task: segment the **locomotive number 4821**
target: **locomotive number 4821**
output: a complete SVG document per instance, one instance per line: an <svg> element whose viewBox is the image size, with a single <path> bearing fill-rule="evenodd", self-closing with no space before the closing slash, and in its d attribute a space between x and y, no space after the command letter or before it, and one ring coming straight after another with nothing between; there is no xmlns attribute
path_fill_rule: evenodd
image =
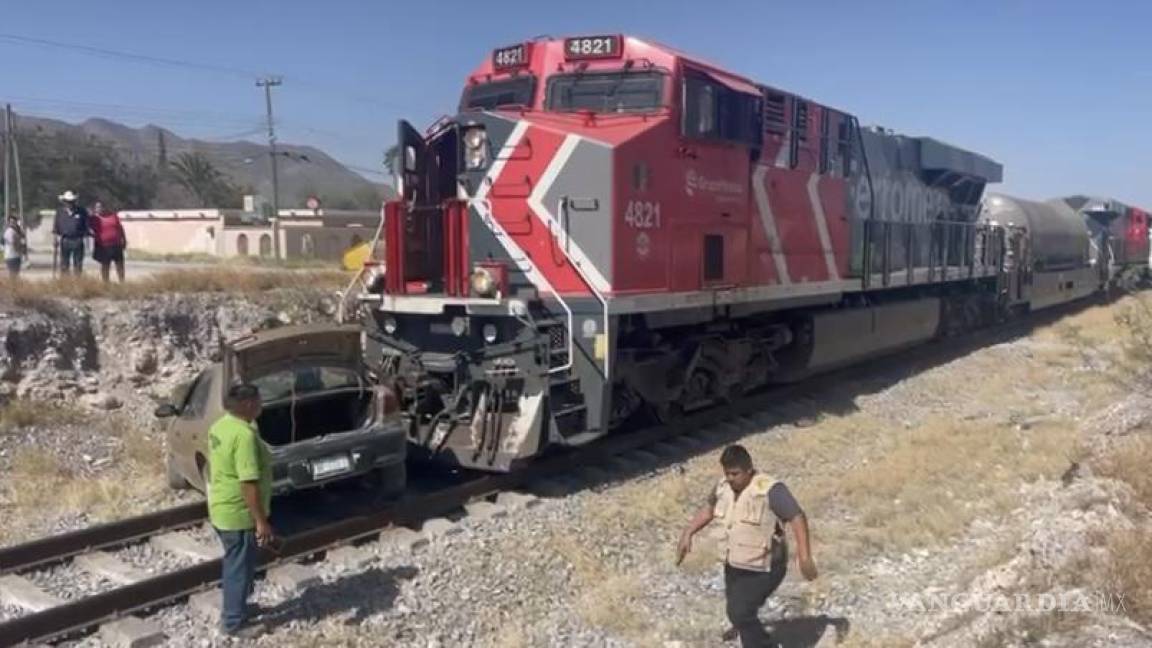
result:
<svg viewBox="0 0 1152 648"><path fill-rule="evenodd" d="M624 215L624 221L633 228L640 229L655 229L661 227L661 204L657 202L633 200L628 202Z"/></svg>

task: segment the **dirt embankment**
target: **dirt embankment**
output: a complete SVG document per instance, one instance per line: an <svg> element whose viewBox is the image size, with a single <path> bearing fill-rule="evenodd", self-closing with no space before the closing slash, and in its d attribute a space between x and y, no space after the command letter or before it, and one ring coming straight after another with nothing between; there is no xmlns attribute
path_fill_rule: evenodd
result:
<svg viewBox="0 0 1152 648"><path fill-rule="evenodd" d="M0 516L5 519L0 545L54 528L73 527L92 521L156 508L173 500L163 485L162 442L151 413L157 403L207 365L219 359L221 341L269 326L331 319L334 301L330 289L309 287L242 294L165 294L144 298L125 293L107 299L24 295L14 301L0 301Z"/></svg>

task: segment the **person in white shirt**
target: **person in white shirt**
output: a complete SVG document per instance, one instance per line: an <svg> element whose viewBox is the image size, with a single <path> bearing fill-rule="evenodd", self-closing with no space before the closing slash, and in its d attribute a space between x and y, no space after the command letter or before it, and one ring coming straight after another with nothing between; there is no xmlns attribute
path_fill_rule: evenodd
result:
<svg viewBox="0 0 1152 648"><path fill-rule="evenodd" d="M25 252L25 239L22 227L16 217L10 216L7 221L3 234L3 248L5 263L11 280L18 279Z"/></svg>

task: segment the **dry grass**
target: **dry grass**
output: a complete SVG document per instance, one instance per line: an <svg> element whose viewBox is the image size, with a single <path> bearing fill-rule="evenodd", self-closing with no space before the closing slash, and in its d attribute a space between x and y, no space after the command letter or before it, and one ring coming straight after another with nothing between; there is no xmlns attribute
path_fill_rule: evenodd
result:
<svg viewBox="0 0 1152 648"><path fill-rule="evenodd" d="M1152 535L1146 529L1114 533L1105 540L1109 562L1106 575L1106 591L1122 596L1126 615L1136 621L1145 625L1152 623Z"/></svg>
<svg viewBox="0 0 1152 648"><path fill-rule="evenodd" d="M124 421L114 421L93 428L90 433L112 435L119 439L119 449L115 456L112 468L94 475L85 475L72 470L51 451L38 446L23 446L16 451L10 461L11 468L0 485L0 508L5 519L26 521L42 525L57 517L85 514L93 521L104 521L141 513L153 505L154 496L164 492L162 451L159 443ZM41 531L30 526L22 527L9 523L0 528L0 545L24 539Z"/></svg>
<svg viewBox="0 0 1152 648"><path fill-rule="evenodd" d="M20 399L15 399L0 407L0 433L7 432L29 427L44 427L80 424L88 420L89 416L86 412L70 404L59 402L50 403Z"/></svg>
<svg viewBox="0 0 1152 648"><path fill-rule="evenodd" d="M86 300L99 298L120 300L141 298L180 293L256 294L280 289L303 288L341 288L348 282L348 275L340 271L277 271L239 267L218 266L200 269L161 272L120 284L114 282L106 284L97 278L89 276L65 277L50 281L23 281L15 285L0 279L0 295L10 295L17 305L36 308L55 298Z"/></svg>
<svg viewBox="0 0 1152 648"><path fill-rule="evenodd" d="M1139 429L1126 438L1117 440L1104 456L1097 458L1092 465L1097 474L1127 483L1132 489L1136 498L1147 506L1152 507L1152 431Z"/></svg>
<svg viewBox="0 0 1152 648"><path fill-rule="evenodd" d="M552 548L573 567L573 575L580 593L575 606L579 615L591 625L634 638L645 635L650 626L639 600L643 591L642 583L634 576L617 572L604 563L588 546L577 542L568 536L558 536L553 539Z"/></svg>
<svg viewBox="0 0 1152 648"><path fill-rule="evenodd" d="M260 256L222 257L204 253L168 253L164 254L152 253L140 250L129 250L126 255L129 261L144 261L168 263L196 263L200 264L239 267L296 268L333 268L341 266L339 260L313 258L296 258L274 259Z"/></svg>

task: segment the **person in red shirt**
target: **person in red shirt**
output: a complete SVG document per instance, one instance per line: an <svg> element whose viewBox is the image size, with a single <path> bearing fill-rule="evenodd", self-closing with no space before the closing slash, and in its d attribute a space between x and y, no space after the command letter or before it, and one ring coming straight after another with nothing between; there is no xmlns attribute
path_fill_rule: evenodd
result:
<svg viewBox="0 0 1152 648"><path fill-rule="evenodd" d="M115 263L119 282L123 283L125 279L125 266L124 253L127 243L124 229L116 212L105 211L101 202L96 201L90 211L90 228L92 232L94 244L93 257L101 266L101 275L104 282L109 282L110 266Z"/></svg>

